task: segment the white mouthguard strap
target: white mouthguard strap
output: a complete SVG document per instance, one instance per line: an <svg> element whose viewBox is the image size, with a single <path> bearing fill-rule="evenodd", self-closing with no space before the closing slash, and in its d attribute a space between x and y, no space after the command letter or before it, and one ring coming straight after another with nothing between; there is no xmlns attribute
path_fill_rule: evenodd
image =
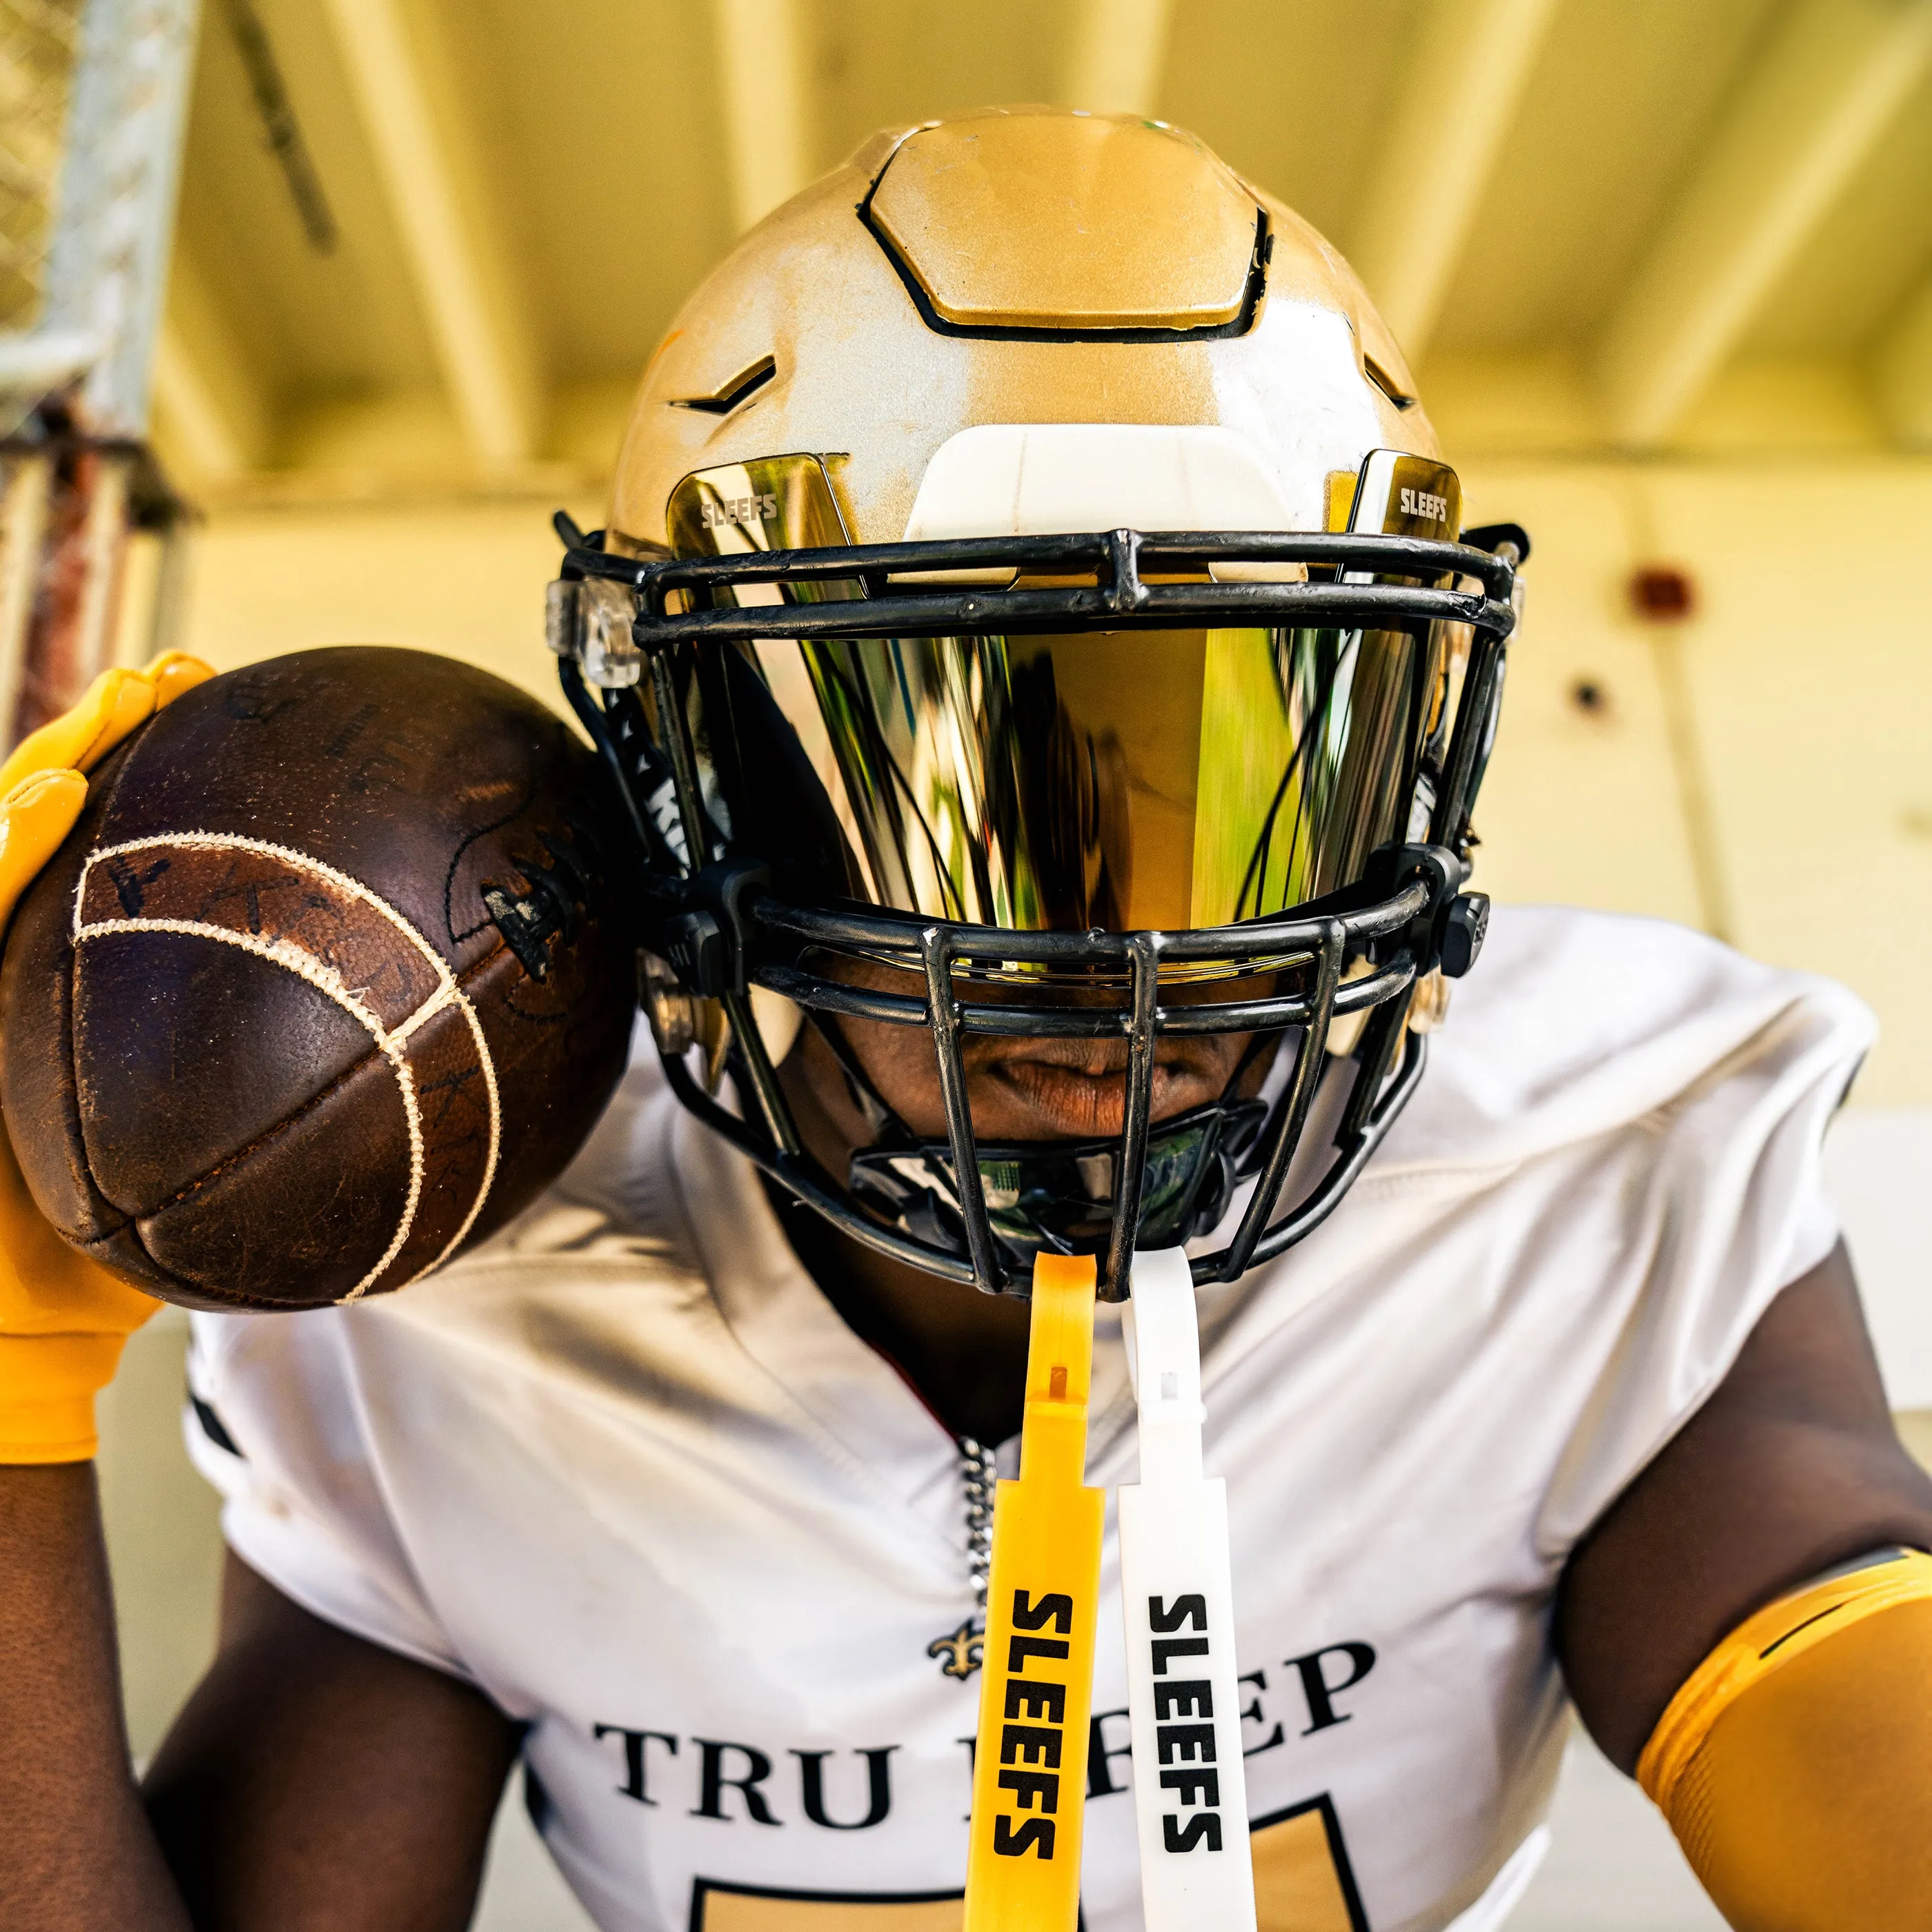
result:
<svg viewBox="0 0 1932 1932"><path fill-rule="evenodd" d="M1196 1297L1185 1252L1174 1249L1136 1253L1124 1328L1139 1408L1140 1484L1119 1488L1118 1507L1132 1759L1145 1927L1153 1932L1252 1932L1256 1922L1240 1738L1225 1482L1202 1476L1200 1365Z"/></svg>

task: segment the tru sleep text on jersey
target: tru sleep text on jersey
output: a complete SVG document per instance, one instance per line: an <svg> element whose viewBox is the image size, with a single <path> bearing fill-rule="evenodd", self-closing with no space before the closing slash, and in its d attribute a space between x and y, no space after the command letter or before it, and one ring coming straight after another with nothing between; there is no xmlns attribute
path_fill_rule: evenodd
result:
<svg viewBox="0 0 1932 1932"><path fill-rule="evenodd" d="M842 1832L877 1828L892 1816L908 1746L897 1742L862 1750L791 1747L694 1735L676 1729L598 1722L591 1727L593 1741L612 1753L613 1793L635 1805L709 1820L771 1827L800 1824ZM1337 1642L1240 1676L1243 1755L1252 1762L1354 1720L1358 1697L1378 1660L1376 1647L1363 1640ZM1131 1754L1125 1708L1096 1711L1089 1725L1087 1796L1092 1801L1127 1792ZM1064 1748L1064 1727L1047 1714L1053 1700L1042 1695L1037 1712L1023 1705L1001 1724L1054 1730ZM963 1820L976 1739L967 1734L947 1738L958 1750L959 1816ZM1185 1798L1177 1785L1175 1804L1196 1808L1192 1817L1178 1813L1177 1831L1187 1832L1210 1803L1203 1796ZM1029 1691L1047 1689L1046 1658L1029 1657L1024 1680ZM1182 1757L1177 1740L1174 1768L1191 1778L1204 1762L1194 1754ZM1015 1745L1015 1768L1051 1771L1042 1744L1035 1765ZM1172 1722L1178 1726L1196 1720L1180 1713L1177 1695ZM1166 1642L1190 1640L1192 1630L1179 1628ZM1058 1640L1044 1626L1033 1642ZM1185 1598L1172 1607L1184 1618ZM1171 1660L1195 1654L1171 1650Z"/></svg>

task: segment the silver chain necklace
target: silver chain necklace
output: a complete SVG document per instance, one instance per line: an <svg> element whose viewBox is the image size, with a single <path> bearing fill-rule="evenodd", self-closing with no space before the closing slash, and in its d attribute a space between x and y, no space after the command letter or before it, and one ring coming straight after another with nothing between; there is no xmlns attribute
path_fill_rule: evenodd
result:
<svg viewBox="0 0 1932 1932"><path fill-rule="evenodd" d="M943 1675L963 1680L981 1666L991 1558L994 1499L998 1478L995 1452L971 1437L958 1438L958 1471L964 1499L968 1575L973 1588L975 1610L956 1630L936 1639L928 1646L927 1654L940 1660Z"/></svg>

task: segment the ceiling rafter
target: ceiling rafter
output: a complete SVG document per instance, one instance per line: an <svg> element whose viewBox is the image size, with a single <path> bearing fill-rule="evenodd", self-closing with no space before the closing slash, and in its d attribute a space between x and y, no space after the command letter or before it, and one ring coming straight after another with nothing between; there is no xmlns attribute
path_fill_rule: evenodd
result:
<svg viewBox="0 0 1932 1932"><path fill-rule="evenodd" d="M804 62L804 28L797 0L712 0L734 231L742 234L802 188L809 178Z"/></svg>
<svg viewBox="0 0 1932 1932"><path fill-rule="evenodd" d="M1932 60L1932 0L1802 0L1747 75L1742 91L1600 338L1595 368L1612 440L1627 448L1652 448L1666 441L1736 346L1764 302L1898 114Z"/></svg>
<svg viewBox="0 0 1932 1932"><path fill-rule="evenodd" d="M1424 355L1524 88L1556 10L1556 0L1444 0L1424 11L1391 106L1381 121L1384 130L1356 224L1348 256L1412 364Z"/></svg>
<svg viewBox="0 0 1932 1932"><path fill-rule="evenodd" d="M468 133L453 118L460 91L452 76L430 68L442 56L424 36L410 32L399 0L326 0L326 9L406 260L443 381L473 454L488 464L518 464L536 454L543 401L533 333L511 269L513 254L488 217L493 201L477 178L477 163Z"/></svg>
<svg viewBox="0 0 1932 1932"><path fill-rule="evenodd" d="M1070 34L1064 99L1072 106L1105 112L1152 115L1157 105L1173 12L1173 0L1078 0Z"/></svg>

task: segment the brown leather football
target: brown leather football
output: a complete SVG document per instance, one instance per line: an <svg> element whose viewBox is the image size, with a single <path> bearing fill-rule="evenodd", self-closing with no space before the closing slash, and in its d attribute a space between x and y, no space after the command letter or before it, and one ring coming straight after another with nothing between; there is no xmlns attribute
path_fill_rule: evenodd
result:
<svg viewBox="0 0 1932 1932"><path fill-rule="evenodd" d="M624 1068L636 979L602 818L601 772L592 754L549 711L500 680L454 661L400 649L348 647L302 652L214 679L175 701L93 774L85 815L19 909L0 964L0 1108L36 1203L65 1238L146 1291L194 1307L267 1309L319 1306L398 1288L500 1226L562 1170L593 1125Z"/></svg>

